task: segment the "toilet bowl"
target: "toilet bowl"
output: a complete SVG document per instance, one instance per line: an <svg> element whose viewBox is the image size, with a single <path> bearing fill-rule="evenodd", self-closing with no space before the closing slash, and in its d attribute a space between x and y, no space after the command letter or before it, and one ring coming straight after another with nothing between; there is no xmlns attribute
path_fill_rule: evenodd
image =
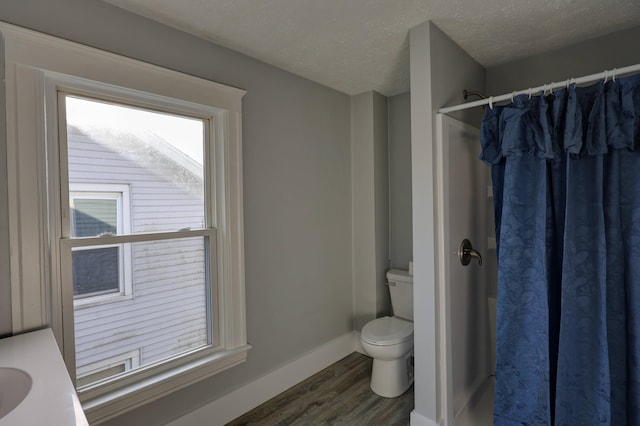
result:
<svg viewBox="0 0 640 426"><path fill-rule="evenodd" d="M373 358L371 381L370 385L373 392L383 397L392 398L402 395L410 386L413 382L413 293L413 277L407 271L395 270L390 270L387 274L388 283L394 315L378 318L367 323L361 331L361 341L364 352Z"/></svg>
<svg viewBox="0 0 640 426"><path fill-rule="evenodd" d="M392 398L402 395L410 386L413 382L413 364L412 360L413 350L413 323L403 319L389 316L379 318L368 323L364 327L361 334L361 341L364 351L373 358L371 381L370 385L373 392L383 397Z"/></svg>

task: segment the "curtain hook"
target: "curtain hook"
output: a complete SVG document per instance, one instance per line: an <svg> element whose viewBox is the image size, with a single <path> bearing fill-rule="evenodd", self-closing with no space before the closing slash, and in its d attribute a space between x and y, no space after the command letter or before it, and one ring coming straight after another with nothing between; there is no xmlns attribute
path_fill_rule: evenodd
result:
<svg viewBox="0 0 640 426"><path fill-rule="evenodd" d="M515 96L516 92L517 91L513 91L511 95L511 101L513 104Z"/></svg>
<svg viewBox="0 0 640 426"><path fill-rule="evenodd" d="M608 79L608 72L606 69L604 72L604 79L603 83L606 83Z"/></svg>
<svg viewBox="0 0 640 426"><path fill-rule="evenodd" d="M556 83L552 82L549 85L549 94L552 95L553 95L553 85Z"/></svg>
<svg viewBox="0 0 640 426"><path fill-rule="evenodd" d="M530 87L528 90L528 98L531 99L532 95L532 90Z"/></svg>
<svg viewBox="0 0 640 426"><path fill-rule="evenodd" d="M489 108L493 110L493 96L490 96L489 101L489 105L491 107Z"/></svg>
<svg viewBox="0 0 640 426"><path fill-rule="evenodd" d="M616 80L616 72L617 68L614 68L613 71L612 77L612 81L615 82Z"/></svg>

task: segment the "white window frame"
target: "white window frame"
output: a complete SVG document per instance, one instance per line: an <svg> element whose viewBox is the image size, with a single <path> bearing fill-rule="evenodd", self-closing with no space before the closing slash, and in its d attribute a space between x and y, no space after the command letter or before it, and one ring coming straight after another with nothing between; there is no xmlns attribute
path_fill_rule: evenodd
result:
<svg viewBox="0 0 640 426"><path fill-rule="evenodd" d="M129 234L131 230L130 195L129 185L123 184L89 183L69 183L69 201L82 198L87 199L115 199L117 203L117 220L118 234ZM74 305L75 309L90 307L102 304L131 299L133 295L131 249L130 244L123 244L120 251L119 292L79 297L74 297ZM79 250L110 246L104 245L76 248Z"/></svg>
<svg viewBox="0 0 640 426"><path fill-rule="evenodd" d="M211 179L214 205L210 206L214 220L207 229L193 232L215 232L215 250L218 309L215 315L219 329L218 345L215 350L181 358L157 374L145 369L148 374L126 376L112 383L78 392L84 410L91 424L102 422L245 361L248 350L245 313L242 183L241 101L245 91L148 64L0 22L4 48L6 94L7 136L12 324L13 333L51 326L71 376L75 380L75 356L73 322L68 313L73 310L73 292L60 283L61 265L55 260L60 258L61 225L69 208L60 205L60 179L55 167L58 144L58 123L51 113L57 110L57 91L86 93L115 94L118 99L136 95L141 105L157 105L165 100L169 109L175 100L181 101L181 111L190 106L209 107L209 119L217 124L208 130L214 135L211 155L214 161Z"/></svg>

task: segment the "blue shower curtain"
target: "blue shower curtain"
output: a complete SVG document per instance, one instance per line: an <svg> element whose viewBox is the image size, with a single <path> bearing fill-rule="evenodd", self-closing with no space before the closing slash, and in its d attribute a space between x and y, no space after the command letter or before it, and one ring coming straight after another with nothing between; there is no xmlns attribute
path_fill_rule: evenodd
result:
<svg viewBox="0 0 640 426"><path fill-rule="evenodd" d="M488 108L481 130L482 159L492 166L498 260L497 347L494 425L635 425L640 425L640 75L580 88L574 85L546 96L518 96L508 106Z"/></svg>

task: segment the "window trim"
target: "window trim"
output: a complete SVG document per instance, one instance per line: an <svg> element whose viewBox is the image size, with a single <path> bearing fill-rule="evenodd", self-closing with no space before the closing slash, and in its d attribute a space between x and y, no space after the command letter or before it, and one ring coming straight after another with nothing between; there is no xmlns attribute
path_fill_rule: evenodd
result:
<svg viewBox="0 0 640 426"><path fill-rule="evenodd" d="M91 183L79 183L69 183L69 203L73 199L79 198L88 199L116 199L118 204L117 212L118 218L117 222L120 229L118 234L129 234L131 231L130 186L125 184ZM78 298L74 296L74 307L77 309L83 307L91 307L102 304L125 300L133 298L133 294L131 248L129 245L123 245L119 255L122 265L119 272L120 279L119 288L119 292L106 294L88 295L84 297ZM108 247L106 244L102 244L98 247ZM115 195L115 197L109 197L109 195Z"/></svg>
<svg viewBox="0 0 640 426"><path fill-rule="evenodd" d="M127 94L135 93L143 100L153 92L152 99L181 99L185 105L210 105L216 120L214 154L216 187L212 188L216 202L214 212L216 235L216 253L219 306L216 316L222 326L219 351L152 377L144 378L103 395L81 394L82 405L90 422L102 422L245 361L247 353L244 274L242 179L241 106L245 91L14 26L0 22L0 31L4 40L6 94L9 219L10 223L12 332L16 333L51 326L71 373L75 371L73 351L69 344L68 322L62 323L63 301L72 301L72 294L62 290L58 284L61 269L51 259L58 255L59 248L50 235L61 235L60 222L48 216L51 211L60 211L60 200L48 193L48 188L59 187L59 177L51 174L50 163L54 155L52 138L58 137L57 124L47 120L47 113L57 106L56 90L68 88L69 84L81 82L87 88L106 87Z"/></svg>

